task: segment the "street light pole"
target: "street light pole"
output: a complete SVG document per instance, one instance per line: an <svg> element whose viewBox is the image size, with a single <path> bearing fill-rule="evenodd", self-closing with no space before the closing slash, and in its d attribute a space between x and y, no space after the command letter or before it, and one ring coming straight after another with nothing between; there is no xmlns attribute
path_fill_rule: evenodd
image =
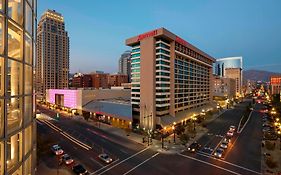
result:
<svg viewBox="0 0 281 175"><path fill-rule="evenodd" d="M175 126L172 126L173 134L174 145L176 143L175 138Z"/></svg>
<svg viewBox="0 0 281 175"><path fill-rule="evenodd" d="M163 129L161 136L162 142L162 150L164 147L164 134L166 130L166 127L164 127L164 131Z"/></svg>

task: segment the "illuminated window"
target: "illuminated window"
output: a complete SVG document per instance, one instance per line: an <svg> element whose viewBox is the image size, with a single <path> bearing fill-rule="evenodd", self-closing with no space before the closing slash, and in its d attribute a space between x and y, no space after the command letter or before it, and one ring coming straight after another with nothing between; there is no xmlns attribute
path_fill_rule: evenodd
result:
<svg viewBox="0 0 281 175"><path fill-rule="evenodd" d="M22 57L22 30L20 29L15 25L13 23L9 22L8 25L8 56L13 58L20 59L21 61Z"/></svg>
<svg viewBox="0 0 281 175"><path fill-rule="evenodd" d="M8 89L7 90L9 95L13 96L22 94L22 80L23 82L22 75L23 75L22 68L22 64L20 62L14 61L9 59L8 62L8 82L7 80L8 85Z"/></svg>
<svg viewBox="0 0 281 175"><path fill-rule="evenodd" d="M7 165L8 171L12 169L15 165L21 161L22 157L22 133L20 132L8 138L7 141L6 145L7 147L6 151L7 157L6 163Z"/></svg>
<svg viewBox="0 0 281 175"><path fill-rule="evenodd" d="M23 23L23 0L8 0L8 16L10 17L19 24L22 25Z"/></svg>
<svg viewBox="0 0 281 175"><path fill-rule="evenodd" d="M20 98L10 98L12 99L7 99L7 117L8 129L8 133L10 133L18 129L22 126L22 99Z"/></svg>

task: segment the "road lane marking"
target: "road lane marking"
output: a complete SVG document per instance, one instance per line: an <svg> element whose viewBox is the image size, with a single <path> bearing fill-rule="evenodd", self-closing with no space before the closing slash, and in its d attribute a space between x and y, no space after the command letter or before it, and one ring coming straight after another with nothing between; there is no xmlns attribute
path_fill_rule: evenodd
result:
<svg viewBox="0 0 281 175"><path fill-rule="evenodd" d="M239 173L238 173L228 169L218 166L214 164L212 164L208 162L203 161L199 159L185 155L181 154L177 154L184 157L190 159L203 163L217 168L228 172L236 175L243 175Z"/></svg>
<svg viewBox="0 0 281 175"><path fill-rule="evenodd" d="M106 167L110 166L116 162L119 161L119 158L109 164L105 166L104 166L101 168L92 173L89 174L91 175L95 174L103 169L108 168Z"/></svg>
<svg viewBox="0 0 281 175"><path fill-rule="evenodd" d="M128 174L137 168L150 160L160 154L158 151L157 153L152 156L141 163L136 166L125 173L122 175L127 175Z"/></svg>
<svg viewBox="0 0 281 175"><path fill-rule="evenodd" d="M132 158L145 151L149 149L151 147L148 147L138 152L123 160L116 164L105 170L98 174L99 175L104 173L115 167L128 160Z"/></svg>
<svg viewBox="0 0 281 175"><path fill-rule="evenodd" d="M39 120L54 130L58 132L66 138L74 143L87 150L89 150L93 148L88 145L84 143L79 140L78 140L72 136L65 132L55 125L50 122L46 120L42 120L38 119Z"/></svg>
<svg viewBox="0 0 281 175"><path fill-rule="evenodd" d="M92 157L89 159L96 163L102 167L105 166L99 162Z"/></svg>
<svg viewBox="0 0 281 175"><path fill-rule="evenodd" d="M253 170L249 169L248 168L237 165L230 162L227 162L227 161L215 158L210 155L206 155L201 153L197 153L198 155L210 158L224 163L227 164L231 165L235 167L240 168L244 170L249 171L256 174L262 174L258 172Z"/></svg>

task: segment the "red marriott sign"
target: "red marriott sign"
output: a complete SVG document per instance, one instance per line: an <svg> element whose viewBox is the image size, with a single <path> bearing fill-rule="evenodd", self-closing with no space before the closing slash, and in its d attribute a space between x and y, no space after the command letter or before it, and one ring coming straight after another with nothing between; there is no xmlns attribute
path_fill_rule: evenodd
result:
<svg viewBox="0 0 281 175"><path fill-rule="evenodd" d="M176 38L176 42L177 42L183 45L187 46L188 44L188 42L177 36Z"/></svg>
<svg viewBox="0 0 281 175"><path fill-rule="evenodd" d="M154 30L140 35L138 37L138 41L143 40L143 39L157 35L157 30Z"/></svg>

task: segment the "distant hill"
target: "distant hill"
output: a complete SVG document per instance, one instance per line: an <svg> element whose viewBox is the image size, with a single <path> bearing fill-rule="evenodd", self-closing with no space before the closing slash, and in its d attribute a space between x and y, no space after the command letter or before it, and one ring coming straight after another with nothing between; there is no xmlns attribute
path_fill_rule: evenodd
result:
<svg viewBox="0 0 281 175"><path fill-rule="evenodd" d="M244 82L245 80L264 81L269 81L271 76L276 75L281 75L281 73L269 72L270 71L254 70L247 70L243 71L243 78Z"/></svg>

